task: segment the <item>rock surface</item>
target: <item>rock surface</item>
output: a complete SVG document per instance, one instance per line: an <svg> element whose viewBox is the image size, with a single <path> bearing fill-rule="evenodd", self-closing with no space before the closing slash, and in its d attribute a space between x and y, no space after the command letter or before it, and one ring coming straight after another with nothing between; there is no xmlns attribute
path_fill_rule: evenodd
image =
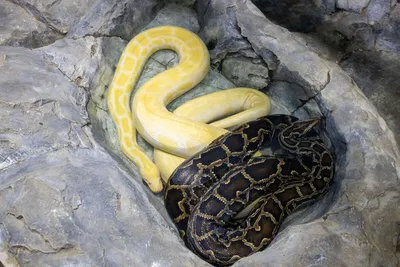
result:
<svg viewBox="0 0 400 267"><path fill-rule="evenodd" d="M0 52L0 217L0 261L7 266L210 266L184 247L163 206L162 196L153 195L142 182L136 168L122 153L117 142L115 127L107 111L106 94L122 49L130 38L143 29L168 24L184 27L200 35L209 48L214 70L192 91L170 105L170 111L188 99L214 91L237 86L262 87L271 98L274 113L293 114L302 118L320 116L325 118L321 130L337 156L337 172L332 190L318 202L288 218L278 236L266 250L238 261L234 266L396 266L400 264L398 248L400 231L399 196L400 157L393 134L375 108L353 81L340 67L314 52L321 51L319 45L312 47L301 35L291 33L270 21L248 0L206 1L185 1L75 1L76 5L65 1L16 1L0 1L2 29L0 36ZM396 99L380 97L388 91L396 95L395 82L388 73L397 69L391 60L395 49L390 49L385 62L370 60L371 69L384 65L381 82L353 58L365 56L355 53L341 63L373 102L382 101L379 111L396 106ZM157 73L177 63L179 59L172 51L156 52L147 63L138 86ZM367 9L369 17L397 25L395 10L387 18L387 5L381 1L371 1ZM328 14L334 12L334 5L356 12L365 7L363 0L348 6L349 1L312 1ZM381 45L394 48L395 29L385 28L381 25ZM151 156L152 150L143 140L139 140ZM238 62L244 66L242 73L237 70ZM373 58L381 52L370 52ZM369 27L359 27L364 33ZM376 90L369 89L374 82Z"/></svg>
<svg viewBox="0 0 400 267"><path fill-rule="evenodd" d="M16 3L5 1L0 1L0 45L17 46L21 46L35 48L44 44L49 44L62 37L61 33L49 27L44 22L39 20L28 11Z"/></svg>

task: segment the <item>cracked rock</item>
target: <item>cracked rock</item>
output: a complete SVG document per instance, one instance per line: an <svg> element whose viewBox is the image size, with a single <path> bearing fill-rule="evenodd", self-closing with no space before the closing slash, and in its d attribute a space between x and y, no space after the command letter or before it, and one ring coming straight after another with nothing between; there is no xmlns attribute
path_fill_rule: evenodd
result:
<svg viewBox="0 0 400 267"><path fill-rule="evenodd" d="M73 25L67 35L70 38L75 38L87 36L94 36L98 37L103 36L112 36L119 37L126 40L131 40L132 34L136 33L154 18L155 13L153 12L157 7L158 2L154 0L143 1L139 0L127 1L128 0L121 1L114 0L110 1L96 1L88 12L81 18L79 22Z"/></svg>
<svg viewBox="0 0 400 267"><path fill-rule="evenodd" d="M222 74L226 77L238 87L249 87L259 89L263 88L267 86L269 82L269 71L268 67L261 63L256 64L253 60L243 56L227 56L222 62Z"/></svg>
<svg viewBox="0 0 400 267"><path fill-rule="evenodd" d="M0 45L19 46L29 47L33 48L38 47L44 44L50 43L59 38L58 34L53 33L47 29L47 26L43 23L37 20L28 12L21 7L11 2L3 1L0 4Z"/></svg>
<svg viewBox="0 0 400 267"><path fill-rule="evenodd" d="M66 34L69 30L72 25L79 21L82 16L87 12L96 1L97 0L77 0L73 2L66 1L48 0L9 0L24 8L28 12L34 16L36 20L40 21L44 23L49 26L52 30L59 32L61 34ZM68 13L68 16L64 15Z"/></svg>
<svg viewBox="0 0 400 267"><path fill-rule="evenodd" d="M81 146L81 141L72 135L77 130L69 128L71 124L85 124L87 120L87 115L84 109L85 103L81 107L78 101L70 101L82 93L80 88L70 83L60 71L48 65L39 52L3 46L0 50L0 56L3 60L0 69L0 88L2 128L0 132L1 140L1 169L5 168L38 155L70 146L77 147ZM24 73L24 75L15 75L15 73Z"/></svg>

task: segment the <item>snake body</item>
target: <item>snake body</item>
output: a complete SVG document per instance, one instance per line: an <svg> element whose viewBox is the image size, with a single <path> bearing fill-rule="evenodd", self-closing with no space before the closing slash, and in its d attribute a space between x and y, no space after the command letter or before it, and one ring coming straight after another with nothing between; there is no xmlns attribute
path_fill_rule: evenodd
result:
<svg viewBox="0 0 400 267"><path fill-rule="evenodd" d="M316 132L312 128L318 121L318 119L299 121L295 117L284 115L273 115L264 117L242 125L233 131L218 138L207 147L181 164L172 175L167 185L165 195L165 204L169 214L174 221L188 247L202 258L216 265L229 265L241 258L252 254L264 248L272 241L284 219L301 204L325 193L331 184L334 171L334 160ZM286 151L286 155L251 157L262 145L272 145L277 144ZM254 201L256 203L245 218L237 220L236 216Z"/></svg>
<svg viewBox="0 0 400 267"><path fill-rule="evenodd" d="M127 157L131 159L137 166L143 178L153 192L160 192L163 187L159 167L163 178L167 179L174 169L185 159L204 148L216 138L228 132L224 128L246 122L268 114L270 110L270 105L268 97L257 90L248 88L237 88L226 90L203 96L187 103L180 110L173 113L169 112L166 107L169 103L195 86L205 77L209 69L209 57L207 48L199 37L193 33L180 27L166 26L161 26L146 30L133 38L127 45L123 51L108 93L108 107L117 127L120 146ZM148 58L155 52L163 49L169 49L177 52L180 60L178 65L160 73L142 85L137 91L130 106L130 95ZM157 166L136 143L136 129L147 142L155 147L155 158L158 162ZM208 124L207 123L226 116L223 120Z"/></svg>

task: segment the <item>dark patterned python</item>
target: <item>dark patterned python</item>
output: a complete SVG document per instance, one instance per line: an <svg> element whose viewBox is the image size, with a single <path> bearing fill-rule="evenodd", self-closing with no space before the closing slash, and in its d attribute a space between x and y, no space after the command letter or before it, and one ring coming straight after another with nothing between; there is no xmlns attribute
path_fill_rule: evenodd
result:
<svg viewBox="0 0 400 267"><path fill-rule="evenodd" d="M299 121L296 117L285 115L271 115L242 125L212 142L209 146L181 164L172 175L167 185L165 193L165 205L187 246L200 257L217 266L230 265L242 257L248 256L266 247L276 235L283 220L301 204L317 198L326 192L331 184L334 171L334 159L313 128L320 119L314 119ZM280 155L253 157L254 153L266 145L283 151ZM247 210L244 218L240 214Z"/></svg>

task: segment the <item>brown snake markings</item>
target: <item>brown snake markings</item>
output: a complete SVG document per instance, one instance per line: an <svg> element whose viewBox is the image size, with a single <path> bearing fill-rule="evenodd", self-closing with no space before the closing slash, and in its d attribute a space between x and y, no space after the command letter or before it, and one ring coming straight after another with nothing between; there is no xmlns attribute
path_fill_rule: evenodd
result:
<svg viewBox="0 0 400 267"><path fill-rule="evenodd" d="M334 160L313 127L320 120L314 119L299 121L294 117L286 115L271 115L242 125L231 132L215 140L206 148L181 164L171 177L167 185L165 195L165 204L168 212L178 228L187 246L202 258L215 265L229 265L241 258L252 254L266 247L276 235L283 220L301 204L325 193L331 184L334 171ZM285 155L255 157L251 157L263 145L275 145L286 151ZM234 218L252 202L256 203L245 218Z"/></svg>

